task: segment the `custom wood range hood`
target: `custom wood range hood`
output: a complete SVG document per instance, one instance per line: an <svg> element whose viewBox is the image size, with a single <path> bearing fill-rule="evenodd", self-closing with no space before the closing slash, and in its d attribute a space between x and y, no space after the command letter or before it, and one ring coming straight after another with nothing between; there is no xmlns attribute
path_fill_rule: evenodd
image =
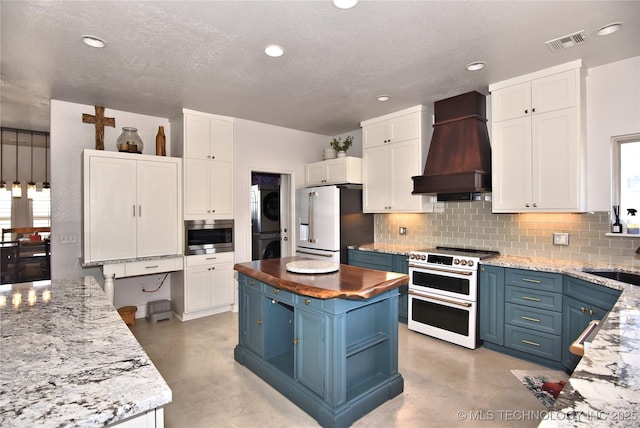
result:
<svg viewBox="0 0 640 428"><path fill-rule="evenodd" d="M413 194L437 194L439 200L473 200L474 194L491 191L491 151L487 127L485 96L474 91L443 100L434 103L435 121L432 139L423 175L412 177L414 184Z"/></svg>

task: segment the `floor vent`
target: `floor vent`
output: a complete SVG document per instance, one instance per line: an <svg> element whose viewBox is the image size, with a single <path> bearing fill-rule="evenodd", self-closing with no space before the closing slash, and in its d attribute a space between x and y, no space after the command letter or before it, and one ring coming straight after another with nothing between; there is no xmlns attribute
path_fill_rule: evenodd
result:
<svg viewBox="0 0 640 428"><path fill-rule="evenodd" d="M585 43L586 39L584 30L571 34L554 39L546 42L547 47L553 52L564 50L581 44Z"/></svg>

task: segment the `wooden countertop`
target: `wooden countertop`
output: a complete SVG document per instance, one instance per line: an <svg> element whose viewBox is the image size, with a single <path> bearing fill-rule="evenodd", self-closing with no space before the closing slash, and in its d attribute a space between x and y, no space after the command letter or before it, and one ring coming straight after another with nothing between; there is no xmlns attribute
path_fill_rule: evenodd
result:
<svg viewBox="0 0 640 428"><path fill-rule="evenodd" d="M333 273L313 274L303 274L293 273L286 270L286 264L292 261L309 259L302 257L287 257L289 258L268 259L236 264L233 269L270 285L301 295L323 299L339 298L356 299L366 299L408 283L409 279L408 275L362 268L348 265L340 264L338 271Z"/></svg>

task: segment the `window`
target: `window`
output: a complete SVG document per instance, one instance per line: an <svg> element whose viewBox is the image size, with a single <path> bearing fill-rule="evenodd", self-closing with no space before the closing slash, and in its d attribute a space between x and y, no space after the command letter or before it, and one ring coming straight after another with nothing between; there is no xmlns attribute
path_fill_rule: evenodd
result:
<svg viewBox="0 0 640 428"><path fill-rule="evenodd" d="M621 221L625 219L627 215L628 209L636 209L640 216L640 164L638 161L640 158L640 134L636 134L613 138L613 150L614 172L613 195L614 205L620 205L620 213Z"/></svg>
<svg viewBox="0 0 640 428"><path fill-rule="evenodd" d="M50 195L50 191L43 191L41 192L35 192L32 202L32 221L33 227L50 227L51 221L50 223L51 210Z"/></svg>
<svg viewBox="0 0 640 428"><path fill-rule="evenodd" d="M0 190L0 230L4 228L11 228L11 219L12 199L11 192L4 190Z"/></svg>

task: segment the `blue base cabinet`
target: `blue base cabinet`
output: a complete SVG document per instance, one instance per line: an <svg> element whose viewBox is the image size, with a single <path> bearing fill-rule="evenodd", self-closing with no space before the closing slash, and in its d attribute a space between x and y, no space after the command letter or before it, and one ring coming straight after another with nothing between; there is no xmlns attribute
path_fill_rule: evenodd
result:
<svg viewBox="0 0 640 428"><path fill-rule="evenodd" d="M569 277L564 278L563 324L562 364L570 370L573 370L580 360L582 358L569 352L569 348L571 344L587 326L591 320L601 320L613 306L621 293L620 291L601 286L577 279Z"/></svg>
<svg viewBox="0 0 640 428"><path fill-rule="evenodd" d="M348 264L360 267L378 270L408 274L408 261L406 255L348 249ZM399 287L399 314L398 321L408 323L408 285Z"/></svg>
<svg viewBox="0 0 640 428"><path fill-rule="evenodd" d="M593 319L602 319L613 306L620 295L620 291L577 279L562 274L482 265L480 269L479 282L479 336L485 347L540 364L570 372L575 368L581 357L570 353L569 348L572 343Z"/></svg>
<svg viewBox="0 0 640 428"><path fill-rule="evenodd" d="M239 274L239 342L234 351L234 360L244 365L313 417L324 427L346 427L384 402L400 394L404 387L404 381L398 370L398 289L364 300L334 299L324 300L301 295L278 289L244 274Z"/></svg>

